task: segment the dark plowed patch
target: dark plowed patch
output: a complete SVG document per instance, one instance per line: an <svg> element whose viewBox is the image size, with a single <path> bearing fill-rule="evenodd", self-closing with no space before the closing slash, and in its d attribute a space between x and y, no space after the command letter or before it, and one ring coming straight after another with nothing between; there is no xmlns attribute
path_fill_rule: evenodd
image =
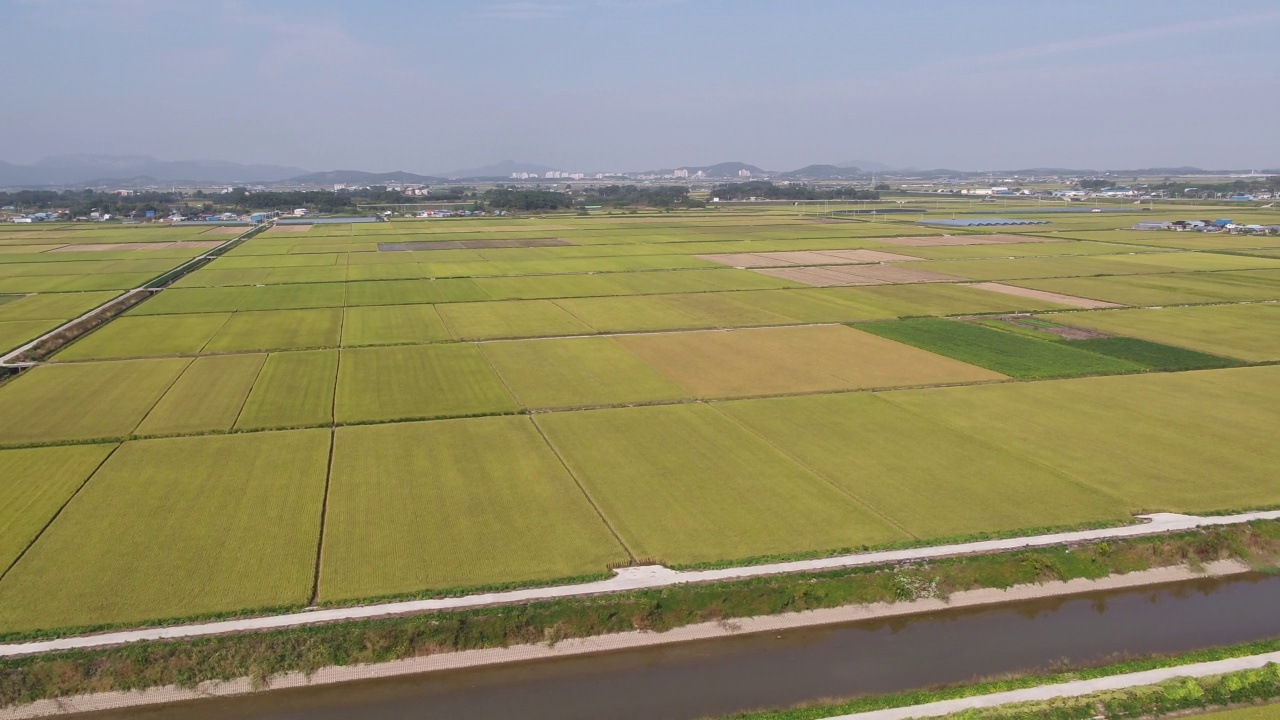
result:
<svg viewBox="0 0 1280 720"><path fill-rule="evenodd" d="M378 247L379 251L424 251L454 249L486 249L543 247L572 245L572 243L559 238L527 238L522 239L473 240L459 241L424 241L397 243L380 243Z"/></svg>

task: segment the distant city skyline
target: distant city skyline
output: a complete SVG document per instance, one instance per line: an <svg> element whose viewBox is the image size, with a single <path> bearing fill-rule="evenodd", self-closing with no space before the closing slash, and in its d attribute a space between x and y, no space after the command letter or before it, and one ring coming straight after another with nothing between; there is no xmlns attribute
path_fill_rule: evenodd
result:
<svg viewBox="0 0 1280 720"><path fill-rule="evenodd" d="M1044 167L1115 169L1189 165L1217 170L1280 167L1280 136L1273 128L1280 104L1273 38L1280 25L1280 8L1264 0L1231 0L1210 5L1182 0L1032 4L1009 1L917 5L817 0L799 6L755 0L562 0L558 2L443 3L376 0L358 6L322 1L0 0L8 31L0 60L15 71L0 112L3 160L22 165L65 154L146 155L167 160L203 159L326 170L403 171L428 175L509 160L575 172L657 170L739 161L778 171L865 158L896 167L986 170Z"/></svg>

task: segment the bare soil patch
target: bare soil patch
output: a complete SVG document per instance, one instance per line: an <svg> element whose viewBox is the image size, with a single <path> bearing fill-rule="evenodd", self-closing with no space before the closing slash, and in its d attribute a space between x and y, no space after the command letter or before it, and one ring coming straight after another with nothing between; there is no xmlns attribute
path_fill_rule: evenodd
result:
<svg viewBox="0 0 1280 720"><path fill-rule="evenodd" d="M923 259L917 257L866 249L821 251L821 255L832 257L853 262L864 263L919 261Z"/></svg>
<svg viewBox="0 0 1280 720"><path fill-rule="evenodd" d="M939 282L957 281L964 279L957 276L907 267L902 267L891 265L862 265L849 267L832 268L832 270L861 278L866 278L877 282L897 284L906 283Z"/></svg>
<svg viewBox="0 0 1280 720"><path fill-rule="evenodd" d="M558 238L525 238L517 239L468 240L456 241L420 241L397 243L379 243L378 247L379 251L424 251L458 249L481 249L526 248L564 246L573 245L568 241Z"/></svg>
<svg viewBox="0 0 1280 720"><path fill-rule="evenodd" d="M973 287L1000 293L1022 297L1037 299L1069 306L1090 309L1114 308L1125 307L1118 304L1046 291L1032 289L992 282L975 283Z"/></svg>
<svg viewBox="0 0 1280 720"><path fill-rule="evenodd" d="M263 234L270 234L293 233L305 232L310 230L315 226L310 224L300 224L296 225L274 225L266 230Z"/></svg>
<svg viewBox="0 0 1280 720"><path fill-rule="evenodd" d="M1045 322L1022 315L1002 315L1000 316L970 317L961 319L967 320L992 319L1012 325L1055 335L1067 340L1081 340L1105 338L1111 336L1101 332L1097 331Z"/></svg>

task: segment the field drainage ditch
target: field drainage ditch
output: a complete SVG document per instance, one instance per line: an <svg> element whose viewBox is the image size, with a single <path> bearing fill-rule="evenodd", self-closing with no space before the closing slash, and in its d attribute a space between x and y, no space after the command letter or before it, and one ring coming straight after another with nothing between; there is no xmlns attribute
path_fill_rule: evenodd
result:
<svg viewBox="0 0 1280 720"><path fill-rule="evenodd" d="M1249 574L1226 579L1201 580L1137 589L1090 593L1067 598L1034 600L987 608L948 610L927 615L767 633L549 661L444 672L83 715L94 720L159 720L233 718L244 720L312 720L416 718L566 720L606 717L622 720L698 718L861 694L880 694L937 684L969 682L979 677L1109 661L1125 655L1169 654L1280 637L1280 576Z"/></svg>

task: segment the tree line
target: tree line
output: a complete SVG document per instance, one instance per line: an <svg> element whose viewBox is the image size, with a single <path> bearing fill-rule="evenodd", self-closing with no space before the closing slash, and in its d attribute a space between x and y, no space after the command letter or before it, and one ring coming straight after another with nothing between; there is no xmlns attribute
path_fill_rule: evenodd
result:
<svg viewBox="0 0 1280 720"><path fill-rule="evenodd" d="M877 200L881 198L879 192L848 185L829 187L821 187L804 184L777 185L769 181L749 181L747 182L722 184L712 187L711 196L723 200L744 200L755 198L770 200Z"/></svg>

